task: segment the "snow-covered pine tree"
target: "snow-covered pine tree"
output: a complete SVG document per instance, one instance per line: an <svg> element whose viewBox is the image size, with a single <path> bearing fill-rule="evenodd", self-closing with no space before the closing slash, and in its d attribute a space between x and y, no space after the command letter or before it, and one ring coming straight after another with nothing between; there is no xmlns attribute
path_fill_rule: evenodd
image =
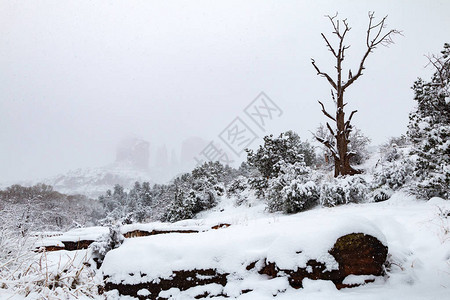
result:
<svg viewBox="0 0 450 300"><path fill-rule="evenodd" d="M163 221L172 222L180 221L181 220L193 218L195 214L194 212L195 202L192 198L190 194L185 192L185 188L178 186L175 191L173 202L169 206L164 214L162 218Z"/></svg>
<svg viewBox="0 0 450 300"><path fill-rule="evenodd" d="M417 185L414 189L419 195L428 198L435 196L449 198L450 194L450 80L450 44L445 43L444 48L440 55L433 55L428 57L430 64L436 69L430 81L425 81L419 78L414 84L412 88L415 94L414 100L417 101L417 107L410 115L410 120L408 128L408 135L413 145L412 154L417 155L416 166L414 174L417 178Z"/></svg>
<svg viewBox="0 0 450 300"><path fill-rule="evenodd" d="M302 159L292 164L282 160L278 163L279 173L277 177L269 179L267 195L268 210L272 212L277 211L282 211L285 213L296 213L310 208L318 204L320 193L320 189L315 182L311 180L311 168L307 166Z"/></svg>
<svg viewBox="0 0 450 300"><path fill-rule="evenodd" d="M236 171L230 167L222 165L220 162L207 162L202 165L197 167L190 173L183 174L175 179L169 186L168 191L171 198L170 203L162 217L163 221L175 222L180 220L194 217L198 213L204 210L210 209L217 205L217 199L225 194L226 186L231 182Z"/></svg>
<svg viewBox="0 0 450 300"><path fill-rule="evenodd" d="M302 162L307 166L312 166L316 164L316 154L313 147L307 142L302 142L299 136L294 131L288 131L284 133L281 133L279 137L274 138L272 134L264 137L264 145L260 145L259 149L256 152L252 150L247 150L247 162L250 167L256 168L259 172L259 176L250 179L250 184L255 191L257 196L260 198L264 197L270 179L277 178L279 174L281 166L280 162L284 161L284 163L293 165L297 162Z"/></svg>

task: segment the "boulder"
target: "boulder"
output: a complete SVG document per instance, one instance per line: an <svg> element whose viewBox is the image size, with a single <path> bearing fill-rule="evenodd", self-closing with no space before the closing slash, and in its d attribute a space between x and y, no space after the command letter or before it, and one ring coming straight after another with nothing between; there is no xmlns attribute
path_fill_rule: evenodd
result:
<svg viewBox="0 0 450 300"><path fill-rule="evenodd" d="M331 280L338 289L352 287L369 282L374 281L374 276L380 276L384 274L384 266L387 256L388 248L376 238L370 235L362 233L352 233L339 237L328 252L336 261L339 267L328 269L324 263L314 259L307 260L306 267L292 270L279 268L276 264L265 259L252 262L245 267L246 271L267 275L268 278L287 277L289 284L294 288L303 288L303 279L322 280ZM179 270L173 271L171 276L163 278L143 278L147 274L140 274L137 281L143 283L135 284L124 282L113 282L109 280L109 276L105 276L105 291L117 289L121 295L127 295L143 299L164 299L158 296L160 292L175 288L183 291L196 286L214 283L225 286L229 280L228 275L235 272L223 273L211 268L207 269ZM344 280L349 276L361 276L361 283L355 284ZM151 293L144 296L138 291L145 290ZM195 298L208 297L206 293ZM252 290L245 290L240 293L250 292ZM137 274L128 274L134 278ZM299 251L295 255L299 255L303 252ZM240 271L235 270L238 274Z"/></svg>
<svg viewBox="0 0 450 300"><path fill-rule="evenodd" d="M357 286L358 284L347 285L343 283L344 279L350 275L367 275L380 276L384 274L384 266L387 256L388 248L373 236L360 233L352 233L338 238L332 249L328 251L335 259L339 265L339 269L327 271L324 264L315 260L309 260L306 265L306 268L300 268L293 270L280 269L273 263L264 261L261 268L258 272L272 277L287 276L291 286L295 288L301 288L303 279L306 278L314 280L330 280L335 284L338 289ZM250 269L258 264L254 263L246 268ZM374 280L370 279L366 283Z"/></svg>

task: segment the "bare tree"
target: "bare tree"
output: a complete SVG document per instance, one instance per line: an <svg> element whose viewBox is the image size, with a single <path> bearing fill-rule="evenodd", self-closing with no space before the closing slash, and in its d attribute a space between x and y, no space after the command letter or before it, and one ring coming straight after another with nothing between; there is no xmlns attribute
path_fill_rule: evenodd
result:
<svg viewBox="0 0 450 300"><path fill-rule="evenodd" d="M343 63L345 56L345 51L351 46L343 44L347 34L351 29L346 19L342 20L337 19L337 14L334 16L326 16L331 22L333 29L333 33L337 38L338 44L333 46L325 35L321 33L328 49L336 59L336 78L334 79L327 73L322 71L317 65L314 59L312 59L312 64L318 75L326 78L329 83L332 87L331 92L332 98L336 105L336 112L335 117L327 111L323 103L319 101L324 115L333 121L336 125L335 129L327 122L327 127L331 134L335 137L336 141L334 146L328 141L316 136L316 139L327 147L331 152L334 160L335 170L335 177L342 175L353 175L361 172L350 165L350 158L356 154L348 150L349 136L352 129L351 122L352 117L357 111L352 111L346 121L345 116L344 108L347 103L344 103L344 93L348 87L363 75L364 65L369 54L379 45L388 45L393 43L392 36L401 32L394 29L386 30L386 16L376 23L373 11L368 13L369 22L366 34L366 50L361 60L356 74L353 74L349 68L347 81L344 80L343 69Z"/></svg>

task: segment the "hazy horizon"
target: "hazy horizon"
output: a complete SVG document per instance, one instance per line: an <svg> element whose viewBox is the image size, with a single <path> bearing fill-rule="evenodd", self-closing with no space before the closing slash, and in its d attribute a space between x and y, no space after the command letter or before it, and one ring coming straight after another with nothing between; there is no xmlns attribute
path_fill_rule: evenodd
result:
<svg viewBox="0 0 450 300"><path fill-rule="evenodd" d="M221 144L220 133L238 117L252 129L257 137L249 147L257 147L265 134L294 130L304 139L311 139L311 132L326 121L316 101L320 100L332 111L330 89L325 79L318 77L310 62L311 57L326 71L333 72L333 62L319 33L331 36L331 25L324 15L339 11L340 18L347 18L351 28L347 41L351 45L346 58L346 69L356 70L364 50L368 11L374 11L377 20L388 14L387 27L402 30L403 36L394 36L395 45L377 48L368 58L364 74L347 92L348 111L358 109L352 123L377 144L406 132L408 114L414 106L412 86L417 77L429 78L433 70L424 68L428 62L424 55L439 52L447 40L450 21L446 15L450 8L450 1L283 1L120 1L0 1L0 183L49 177L72 169L103 166L114 161L116 145L123 138L136 137L147 141L156 148L166 145L170 154L172 148L179 154L182 141L192 136ZM263 91L282 111L262 128L253 123L244 110Z"/></svg>

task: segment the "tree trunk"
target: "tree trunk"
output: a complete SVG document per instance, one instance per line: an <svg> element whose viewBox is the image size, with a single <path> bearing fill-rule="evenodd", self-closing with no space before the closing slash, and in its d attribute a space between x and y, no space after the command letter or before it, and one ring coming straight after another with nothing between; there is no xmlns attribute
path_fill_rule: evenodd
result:
<svg viewBox="0 0 450 300"><path fill-rule="evenodd" d="M342 91L342 87L340 83L341 72L340 67L341 61L338 61L338 76L339 78L337 103L336 122L337 127L336 138L336 142L338 153L339 158L335 164L335 177L342 175L353 175L361 173L361 171L354 169L350 164L350 155L348 152L348 148L349 138L348 136L350 131L345 126L345 117L343 97L344 92Z"/></svg>
<svg viewBox="0 0 450 300"><path fill-rule="evenodd" d="M319 101L324 115L336 123L336 134L327 122L327 126L330 132L336 138L336 149L328 140L316 137L318 141L324 144L332 153L335 164L335 177L342 175L352 175L361 173L361 171L350 167L350 159L354 154L348 153L349 135L351 131L350 121L356 110L351 113L347 121L345 119L343 95L346 88L353 84L362 74L364 68L364 64L369 54L380 44L386 45L393 43L391 36L401 32L394 29L390 30L386 33L382 33L385 26L386 15L379 23L373 23L374 17L374 13L369 11L369 23L366 35L366 43L367 49L360 63L357 74L354 77L349 69L348 81L344 82L342 76L342 65L345 56L344 53L350 46L345 46L344 41L346 34L350 29L346 19L340 21L336 19L337 14L333 17L327 16L332 24L334 30L333 33L338 37L338 43L337 47L333 47L325 35L321 34L326 44L328 49L336 59L337 80L335 80L328 74L320 70L313 58L311 62L317 73L317 74L327 79L332 88L332 93L333 100L335 100L333 90L336 91L336 117L335 118L329 113L325 109L324 105ZM371 32L376 32L372 35L371 36Z"/></svg>

